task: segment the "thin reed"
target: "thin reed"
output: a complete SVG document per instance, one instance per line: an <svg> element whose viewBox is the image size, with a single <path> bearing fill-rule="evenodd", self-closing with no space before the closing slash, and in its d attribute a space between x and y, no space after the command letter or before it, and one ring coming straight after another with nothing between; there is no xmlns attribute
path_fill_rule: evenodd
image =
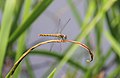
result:
<svg viewBox="0 0 120 78"><path fill-rule="evenodd" d="M42 42L41 42L33 46L29 49L19 58L11 69L6 76L6 78L8 78L12 77L12 76L14 73L16 69L20 63L31 51L39 46L49 43L60 43L71 42L75 44L78 44L87 50L88 50L91 57L91 60L87 60L87 62L91 62L93 59L93 55L91 51L86 45L76 41L70 40L50 40Z"/></svg>

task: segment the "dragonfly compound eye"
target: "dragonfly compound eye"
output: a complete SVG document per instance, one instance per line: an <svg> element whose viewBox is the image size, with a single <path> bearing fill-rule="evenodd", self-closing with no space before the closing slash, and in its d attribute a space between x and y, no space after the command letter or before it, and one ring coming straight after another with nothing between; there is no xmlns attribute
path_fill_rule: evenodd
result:
<svg viewBox="0 0 120 78"><path fill-rule="evenodd" d="M64 38L67 39L67 35L66 34Z"/></svg>
<svg viewBox="0 0 120 78"><path fill-rule="evenodd" d="M67 39L67 35L63 35L62 39L65 40Z"/></svg>

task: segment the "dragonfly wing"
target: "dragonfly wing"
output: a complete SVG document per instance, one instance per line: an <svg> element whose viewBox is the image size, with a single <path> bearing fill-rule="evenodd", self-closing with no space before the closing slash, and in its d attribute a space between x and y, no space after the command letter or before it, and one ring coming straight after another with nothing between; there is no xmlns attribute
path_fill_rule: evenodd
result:
<svg viewBox="0 0 120 78"><path fill-rule="evenodd" d="M60 52L62 52L62 43L58 43L60 44Z"/></svg>
<svg viewBox="0 0 120 78"><path fill-rule="evenodd" d="M51 43L53 44L50 46L50 51L51 53L55 45L55 49L56 47L57 49L54 50L60 52L62 51L62 44L61 43L57 43L61 45L59 45L59 51L58 48L55 43ZM54 38L60 40L62 38Z"/></svg>
<svg viewBox="0 0 120 78"><path fill-rule="evenodd" d="M50 51L51 53L54 46L54 43L52 43L52 45L50 47Z"/></svg>

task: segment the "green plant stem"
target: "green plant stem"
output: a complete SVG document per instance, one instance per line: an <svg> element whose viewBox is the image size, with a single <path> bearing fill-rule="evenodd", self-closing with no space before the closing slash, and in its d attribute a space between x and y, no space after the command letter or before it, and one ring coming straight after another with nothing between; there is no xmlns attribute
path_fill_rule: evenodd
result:
<svg viewBox="0 0 120 78"><path fill-rule="evenodd" d="M57 59L55 62L50 65L47 71L43 74L41 78L47 78L54 68L55 68L59 61ZM40 52L42 51L38 51L36 52ZM38 53L38 54L42 55L39 53ZM44 52L43 50L42 52ZM47 50L46 52L48 52ZM31 53L33 53L32 51ZM52 57L51 55L50 57ZM49 51L49 53L50 53L50 52ZM43 53L43 55L44 55L44 54Z"/></svg>
<svg viewBox="0 0 120 78"><path fill-rule="evenodd" d="M15 29L16 30L18 23L18 21L20 17L22 6L24 3L24 1L20 0L16 0L17 5L16 3L15 8L14 16L15 14L14 18L15 17L12 24L12 27L10 35L13 33L14 33Z"/></svg>
<svg viewBox="0 0 120 78"><path fill-rule="evenodd" d="M19 37L18 42L18 47L16 55L15 61L17 61L21 55L22 55L24 50L25 50L26 36L26 32L25 32ZM25 20L27 16L30 12L31 1L30 0L26 0L25 2L24 9L23 18L23 22ZM15 72L14 77L17 77L15 78L19 77L19 75L21 71L21 65L18 66L18 71Z"/></svg>
<svg viewBox="0 0 120 78"><path fill-rule="evenodd" d="M54 69L47 78L54 78L54 73L55 75L56 68L54 68Z"/></svg>
<svg viewBox="0 0 120 78"><path fill-rule="evenodd" d="M106 63L107 59L108 60L112 53L112 47L110 47L109 50L108 50L106 55L101 57L99 63L97 61L95 64L91 69L91 72L93 68L94 69L93 74L93 75L97 75L101 69ZM102 61L101 62L101 60L102 60Z"/></svg>
<svg viewBox="0 0 120 78"><path fill-rule="evenodd" d="M16 0L6 0L4 12L2 19L1 25L0 38L0 57L1 55L0 62L0 76L2 76L2 72L4 61L5 55L7 50L9 37L12 24L13 20L13 16L16 2Z"/></svg>
<svg viewBox="0 0 120 78"><path fill-rule="evenodd" d="M120 46L119 42L117 42L115 38L111 35L109 31L104 31L105 33L105 35L108 40L112 46L112 47L115 51L118 56L120 57Z"/></svg>
<svg viewBox="0 0 120 78"><path fill-rule="evenodd" d="M36 6L32 12L32 13L28 15L28 16L20 25L19 27L18 25L18 27L15 31L10 37L9 42L10 43L14 42L25 30L29 28L32 23L36 20L39 15L41 15L48 6L53 0L43 0L37 5Z"/></svg>
<svg viewBox="0 0 120 78"><path fill-rule="evenodd" d="M117 74L118 76L120 72L120 66L118 66L120 65L116 66L115 70L112 70L114 71L110 73L107 78L116 78Z"/></svg>
<svg viewBox="0 0 120 78"><path fill-rule="evenodd" d="M29 75L30 78L36 78L33 70L29 59L28 57L26 58L25 59L26 65Z"/></svg>
<svg viewBox="0 0 120 78"><path fill-rule="evenodd" d="M74 10L72 11L79 25L80 27L82 23L82 20L80 14L77 9L73 1L72 0L68 0L68 2L70 6L71 10Z"/></svg>

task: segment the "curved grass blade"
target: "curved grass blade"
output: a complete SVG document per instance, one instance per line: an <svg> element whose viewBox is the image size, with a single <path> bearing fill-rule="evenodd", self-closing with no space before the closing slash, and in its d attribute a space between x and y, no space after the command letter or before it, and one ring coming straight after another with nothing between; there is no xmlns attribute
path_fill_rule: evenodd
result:
<svg viewBox="0 0 120 78"><path fill-rule="evenodd" d="M88 50L91 56L91 58L90 63L93 59L93 55L90 50L87 46L79 42L71 40L50 40L42 42L41 42L33 46L26 51L15 63L11 69L6 76L6 78L12 77L16 69L20 63L31 51L40 46L44 44L53 43L64 43L68 42L72 43L77 44L82 47Z"/></svg>

